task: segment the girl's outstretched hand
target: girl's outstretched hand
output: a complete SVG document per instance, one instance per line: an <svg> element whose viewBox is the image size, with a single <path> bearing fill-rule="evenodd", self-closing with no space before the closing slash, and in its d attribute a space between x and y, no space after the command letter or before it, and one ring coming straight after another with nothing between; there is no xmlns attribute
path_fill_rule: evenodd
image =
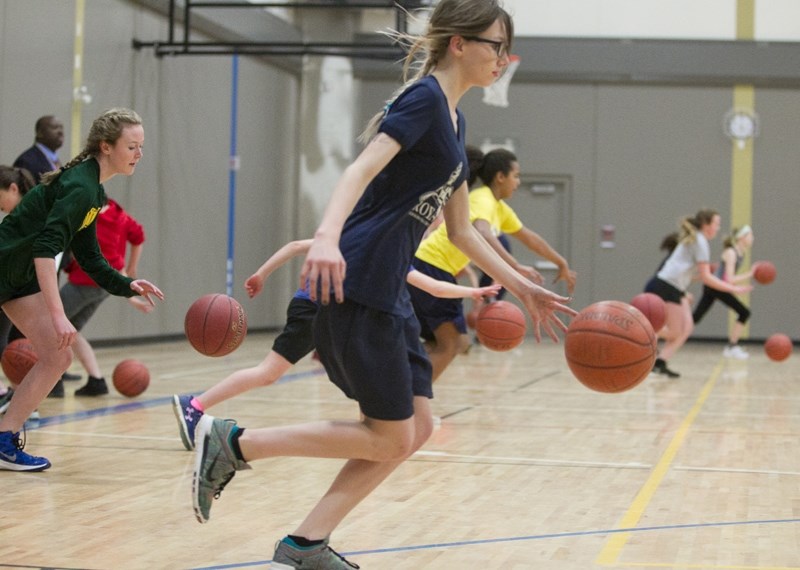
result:
<svg viewBox="0 0 800 570"><path fill-rule="evenodd" d="M153 295L160 300L164 300L164 295L159 288L148 281L143 279L137 279L131 282L130 286L132 290L145 298L152 306L156 305L150 295Z"/></svg>
<svg viewBox="0 0 800 570"><path fill-rule="evenodd" d="M474 301L481 301L485 298L492 297L496 297L499 293L502 288L502 286L498 284L494 284L488 286L473 288L473 291L471 292L471 296Z"/></svg>
<svg viewBox="0 0 800 570"><path fill-rule="evenodd" d="M264 279L262 278L257 273L252 275L245 281L244 286L249 298L253 298L260 293L263 288Z"/></svg>
<svg viewBox="0 0 800 570"><path fill-rule="evenodd" d="M577 315L577 311L565 305L571 298L561 296L537 285L533 284L526 292L518 296L528 311L533 321L533 330L536 341L541 342L541 326L554 342L558 342L558 337L555 331L554 326L563 332L567 331L567 326L562 322L557 313L563 313L572 317Z"/></svg>
<svg viewBox="0 0 800 570"><path fill-rule="evenodd" d="M568 294L572 295L573 294L577 279L577 272L566 267L562 267L559 271L558 275L553 279L553 285L559 281L563 281L566 283L567 287Z"/></svg>

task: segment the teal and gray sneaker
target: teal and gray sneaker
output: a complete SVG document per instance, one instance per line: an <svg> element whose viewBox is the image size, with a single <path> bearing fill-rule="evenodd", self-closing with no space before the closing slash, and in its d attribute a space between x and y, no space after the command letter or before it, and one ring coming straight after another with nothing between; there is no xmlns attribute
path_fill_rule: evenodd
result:
<svg viewBox="0 0 800 570"><path fill-rule="evenodd" d="M23 451L25 443L18 432L5 431L0 433L0 470L23 471L41 471L49 468L52 464L45 458L31 455Z"/></svg>
<svg viewBox="0 0 800 570"><path fill-rule="evenodd" d="M210 510L213 500L219 498L222 491L238 470L251 469L250 465L244 461L237 459L231 445L231 437L237 425L234 420L226 419L219 419L209 415L203 415L197 425L196 441L197 441L195 469L193 475L193 502L196 518L201 523L207 522L210 517Z"/></svg>
<svg viewBox="0 0 800 570"><path fill-rule="evenodd" d="M178 425L181 439L185 448L190 451L195 449L195 433L197 425L204 413L191 405L193 395L173 395L173 409Z"/></svg>
<svg viewBox="0 0 800 570"><path fill-rule="evenodd" d="M347 560L328 545L328 538L322 544L309 548L298 547L290 538L286 537L277 543L271 566L272 570L344 570L361 568L356 564Z"/></svg>

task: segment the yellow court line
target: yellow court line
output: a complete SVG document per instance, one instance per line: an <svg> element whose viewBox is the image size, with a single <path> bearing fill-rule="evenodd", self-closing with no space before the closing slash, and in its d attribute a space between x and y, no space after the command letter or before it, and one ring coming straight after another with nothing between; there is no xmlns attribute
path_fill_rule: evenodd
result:
<svg viewBox="0 0 800 570"><path fill-rule="evenodd" d="M682 445L691 427L714 387L717 380L723 369L723 362L719 361L702 390L694 405L679 427L670 443L653 470L650 476L635 498L631 506L620 522L618 528L626 529L633 528L637 525L663 480ZM596 563L605 566L616 565L620 553L630 538L631 532L620 532L611 536L597 558Z"/></svg>

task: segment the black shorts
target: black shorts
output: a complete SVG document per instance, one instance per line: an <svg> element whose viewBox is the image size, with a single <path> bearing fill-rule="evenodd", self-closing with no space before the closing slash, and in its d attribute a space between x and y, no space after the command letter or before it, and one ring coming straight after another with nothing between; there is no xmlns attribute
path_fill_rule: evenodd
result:
<svg viewBox="0 0 800 570"><path fill-rule="evenodd" d="M669 283L657 277L652 277L646 285L645 292L647 292L655 294L667 302L675 304L681 304L682 300L685 295L685 292L681 291Z"/></svg>
<svg viewBox="0 0 800 570"><path fill-rule="evenodd" d="M409 285L408 289L411 297L413 307L421 328L421 337L427 340L435 340L434 332L442 323L452 322L461 334L467 334L466 321L464 315L462 298L442 298L436 297L419 288ZM450 273L416 258L413 263L415 269L428 276L441 281L457 284L456 279Z"/></svg>
<svg viewBox="0 0 800 570"><path fill-rule="evenodd" d="M314 337L319 355L331 381L350 398L358 401L362 413L369 418L380 420L404 420L414 416L414 396L432 397L432 368L426 353L419 340L419 324L414 316L401 317L346 300L342 302L319 307L314 326Z"/></svg>
<svg viewBox="0 0 800 570"><path fill-rule="evenodd" d="M38 293L41 290L37 279L33 279L33 280L21 288L8 292L0 292L0 306L9 301Z"/></svg>
<svg viewBox="0 0 800 570"><path fill-rule="evenodd" d="M307 299L293 297L287 308L287 319L283 330L274 341L272 350L294 365L314 349L313 332L313 320L317 313L317 304Z"/></svg>

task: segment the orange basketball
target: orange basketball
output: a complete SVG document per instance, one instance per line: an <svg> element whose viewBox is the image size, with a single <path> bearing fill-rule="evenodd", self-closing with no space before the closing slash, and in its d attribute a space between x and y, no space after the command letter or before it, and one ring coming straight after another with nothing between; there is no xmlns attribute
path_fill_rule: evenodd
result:
<svg viewBox="0 0 800 570"><path fill-rule="evenodd" d="M11 384L15 387L22 381L25 376L36 363L38 361L38 357L31 342L26 338L18 338L9 343L6 347L0 359L0 364L4 373Z"/></svg>
<svg viewBox="0 0 800 570"><path fill-rule="evenodd" d="M149 385L150 379L150 374L148 368L140 361L133 359L125 359L117 364L113 372L112 380L114 386L119 393L127 397L134 397L139 395L145 391Z"/></svg>
<svg viewBox="0 0 800 570"><path fill-rule="evenodd" d="M662 298L653 293L645 292L634 296L630 304L641 311L652 325L653 329L656 333L664 326L666 319L666 305Z"/></svg>
<svg viewBox="0 0 800 570"><path fill-rule="evenodd" d="M780 333L776 333L767 338L764 344L764 351L769 358L774 361L782 361L786 359L791 355L793 348L793 344L790 338L786 334Z"/></svg>
<svg viewBox="0 0 800 570"><path fill-rule="evenodd" d="M505 301L495 301L488 304L482 308L478 315L475 327L477 338L483 346L495 351L508 351L518 346L523 342L526 332L526 321L523 313L515 304Z"/></svg>
<svg viewBox="0 0 800 570"><path fill-rule="evenodd" d="M773 282L778 274L775 266L771 261L758 261L755 265L753 277L759 284L769 284Z"/></svg>
<svg viewBox="0 0 800 570"><path fill-rule="evenodd" d="M199 352L208 356L217 357L226 355L238 348L244 339L247 331L247 317L241 305L233 298L223 294L207 294L196 300L190 307L186 314L184 325L186 336L192 346Z"/></svg>
<svg viewBox="0 0 800 570"><path fill-rule="evenodd" d="M565 341L565 354L569 368L579 381L589 388L600 392L613 393L628 390L636 386L651 372L657 353L657 339L652 326L643 313L631 305L618 301L601 301L584 308L571 322L568 328Z"/></svg>

